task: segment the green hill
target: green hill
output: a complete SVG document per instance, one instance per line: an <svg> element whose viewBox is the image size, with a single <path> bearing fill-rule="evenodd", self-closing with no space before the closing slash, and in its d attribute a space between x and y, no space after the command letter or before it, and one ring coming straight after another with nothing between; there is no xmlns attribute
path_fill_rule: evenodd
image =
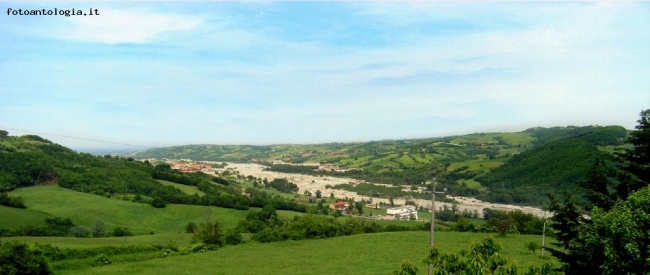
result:
<svg viewBox="0 0 650 275"><path fill-rule="evenodd" d="M108 197L117 196L126 196L135 201L161 208L167 204L206 205L245 210L251 207L261 207L272 202L278 210L293 210L306 213L308 206L289 199L274 197L264 192L258 192L254 195L250 194L242 194L242 188L237 182L200 173L187 174L173 170L167 165L152 165L147 162L136 161L132 158L125 158L114 156L95 156L83 153L79 153L34 135L28 135L19 137L0 135L0 192L10 191L32 186L55 184L66 189ZM19 207L23 207L21 200L22 192L18 191L16 196L7 197L0 193L0 205Z"/></svg>
<svg viewBox="0 0 650 275"><path fill-rule="evenodd" d="M538 127L514 133L477 133L467 135L424 139L375 141L360 143L338 143L303 145L295 144L260 146L238 145L227 146L217 145L191 145L149 149L129 156L139 158L161 158L243 162L260 161L269 165L269 169L280 172L349 177L379 183L406 184L420 184L436 174L440 182L446 185L452 195L473 196L488 189L490 190L532 186L558 186L563 189L573 181L578 180L584 175L585 167L591 165L595 156L600 154L595 146L611 151L613 147L624 143L628 131L619 126L569 126L548 128ZM270 165L271 160L281 160L293 163L327 163L344 169L359 168L341 172L331 171L315 171L313 166ZM511 199L507 196L482 196L485 200L513 203L539 203L533 187L527 197L516 196Z"/></svg>
<svg viewBox="0 0 650 275"><path fill-rule="evenodd" d="M14 229L24 225L40 226L44 224L43 219L57 216L69 218L76 224L81 224L89 227L96 219L101 219L110 231L115 227L128 227L134 234L165 233L173 233L184 232L185 225L189 222L199 223L208 217L220 220L225 228L233 228L239 221L244 219L249 211L223 208L192 205L171 204L164 208L154 208L147 204L137 203L117 197L109 198L92 194L83 193L52 185L21 188L9 193L24 199L27 209L19 209L0 206L0 228ZM284 218L290 218L303 213L279 210L278 214Z"/></svg>
<svg viewBox="0 0 650 275"><path fill-rule="evenodd" d="M514 156L503 165L484 175L477 178L479 182L490 190L489 194L482 196L485 200L507 203L526 203L539 204L544 198L546 193L562 191L577 192L574 183L583 179L599 157L604 158L609 157L609 153L599 150L598 146L609 146L622 145L627 133L624 128L615 126L594 128L587 132L582 129L578 131L579 135L572 137L557 139L549 143Z"/></svg>

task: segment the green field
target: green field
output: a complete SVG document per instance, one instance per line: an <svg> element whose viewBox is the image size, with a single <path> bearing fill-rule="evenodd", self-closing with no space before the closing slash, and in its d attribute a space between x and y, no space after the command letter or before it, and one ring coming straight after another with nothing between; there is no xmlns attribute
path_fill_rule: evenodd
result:
<svg viewBox="0 0 650 275"><path fill-rule="evenodd" d="M422 274L426 273L426 267L420 262L426 255L429 236L427 232L393 232L390 233L367 234L316 240L289 241L264 244L252 243L236 246L228 246L216 251L188 255L154 259L145 261L112 265L72 271L64 271L60 274L238 274L388 274L399 267L402 260L407 259L419 266ZM516 261L521 270L526 270L528 266L554 261L547 257L541 258L538 251L534 254L524 248L524 244L529 241L541 242L541 236L531 236L514 235L501 238L497 236L496 241L504 246L501 256ZM471 243L478 241L488 235L475 233L436 232L436 245L444 252L456 252L462 249L469 249Z"/></svg>
<svg viewBox="0 0 650 275"><path fill-rule="evenodd" d="M227 228L233 228L240 220L244 220L249 210L239 210L205 206L169 204L164 208L153 208L149 204L137 203L114 198L108 198L96 195L78 192L56 186L39 186L17 189L9 194L24 198L27 209L16 209L5 207L0 207L0 221L5 221L0 224L0 228L15 228L23 221L27 224L36 225L38 220L42 225L45 217L59 216L65 218L70 218L74 223L89 226L97 219L103 220L109 231L114 227L128 227L134 234L165 233L174 233L183 232L185 225L189 222L199 223L209 217L212 220L218 219ZM277 211L280 218L289 218L303 213L288 211ZM20 214L21 219L14 219Z"/></svg>
<svg viewBox="0 0 650 275"><path fill-rule="evenodd" d="M184 193L188 195L192 195L197 194L200 196L204 196L206 194L205 193L201 191L195 186L191 186L172 182L163 180L156 180L163 185L172 186L178 189Z"/></svg>
<svg viewBox="0 0 650 275"><path fill-rule="evenodd" d="M28 225L35 226L43 224L45 218L50 218L54 217L53 215L43 212L29 208L25 209L21 209L4 206L0 205L0 228L5 228L12 229L17 228Z"/></svg>
<svg viewBox="0 0 650 275"><path fill-rule="evenodd" d="M48 243L54 246L61 248L81 249L98 247L103 246L141 245L163 245L171 240L181 247L189 246L192 234L184 233L161 233L163 234L143 235L124 237L87 238L65 237L14 237L2 238L3 241L9 241L16 240L30 244L39 243Z"/></svg>
<svg viewBox="0 0 650 275"><path fill-rule="evenodd" d="M469 167L468 171L476 171L487 172L491 169L496 168L502 165L508 160L504 159L494 159L492 160L472 160L460 162L455 162L450 165L447 169L448 171L452 171L461 167L465 166Z"/></svg>

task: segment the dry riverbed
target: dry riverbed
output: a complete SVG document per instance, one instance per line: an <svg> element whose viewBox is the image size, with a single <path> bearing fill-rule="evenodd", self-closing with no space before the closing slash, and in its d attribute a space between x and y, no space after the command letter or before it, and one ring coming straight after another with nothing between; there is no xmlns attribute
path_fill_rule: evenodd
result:
<svg viewBox="0 0 650 275"><path fill-rule="evenodd" d="M362 200L368 200L369 196L360 195L355 192L344 190L338 190L326 188L327 185L334 186L338 184L353 183L360 183L361 181L350 178L328 177L321 177L308 175L284 173L271 171L264 171L264 166L258 164L248 163L228 163L225 169L232 169L239 172L240 175L247 176L252 176L258 178L265 178L270 181L277 178L285 178L299 187L300 195L306 191L313 193L319 189L322 193L323 197L329 197L332 192L336 198L353 198L357 201ZM475 209L481 215L484 208L509 211L520 210L526 213L530 213L539 217L549 217L550 213L539 208L485 202L474 198L462 197L451 197L458 202L457 206L461 211L465 209L473 212ZM431 205L431 200L413 199L417 206L422 206L429 209ZM405 199L399 198L394 198L394 203L398 205L405 205ZM376 203L380 202L389 203L388 199L380 198L371 198ZM436 202L436 208L446 205L451 208L451 203Z"/></svg>

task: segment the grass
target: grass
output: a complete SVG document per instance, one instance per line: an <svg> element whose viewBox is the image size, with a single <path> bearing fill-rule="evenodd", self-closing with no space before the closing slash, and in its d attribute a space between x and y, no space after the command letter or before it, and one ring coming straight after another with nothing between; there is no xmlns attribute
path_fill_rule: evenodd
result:
<svg viewBox="0 0 650 275"><path fill-rule="evenodd" d="M28 225L33 226L38 226L44 224L44 219L54 217L53 215L40 211L28 208L26 209L21 209L4 206L0 205L0 228L4 228L11 229L17 228Z"/></svg>
<svg viewBox="0 0 650 275"><path fill-rule="evenodd" d="M191 186L172 182L163 180L156 180L163 185L172 186L178 189L182 192L188 195L192 195L197 194L200 196L204 196L206 194L205 193L201 191L195 186Z"/></svg>
<svg viewBox="0 0 650 275"><path fill-rule="evenodd" d="M452 163L447 169L448 171L452 171L461 167L465 166L469 167L468 171L476 171L487 172L491 169L496 168L502 165L507 159L494 159L492 160L472 160L460 162L456 162Z"/></svg>
<svg viewBox="0 0 650 275"><path fill-rule="evenodd" d="M22 197L28 208L18 212L14 209L4 207L0 209L0 218L8 224L15 225L25 220L31 223L44 219L48 215L69 218L76 224L90 226L97 219L103 220L109 232L114 227L128 227L134 234L165 233L174 233L183 232L185 225L189 222L201 222L208 217L212 220L218 219L227 228L233 228L240 220L244 220L249 210L239 210L205 206L169 204L164 208L154 208L147 204L138 203L78 192L56 186L40 186L17 189L10 194ZM303 213L288 211L277 211L282 218L289 218ZM10 220L12 216L15 220Z"/></svg>
<svg viewBox="0 0 650 275"><path fill-rule="evenodd" d="M472 179L467 180L461 179L463 180L458 180L459 185L460 184L465 183L467 187L477 189L483 188L482 187L481 183L476 181Z"/></svg>
<svg viewBox="0 0 650 275"><path fill-rule="evenodd" d="M3 241L17 240L28 244L41 243L47 243L60 248L67 248L76 249L91 248L103 246L141 245L164 245L170 240L175 242L178 246L183 247L189 246L192 234L184 233L163 233L165 234L143 235L125 237L89 238L61 237L17 237L3 238Z"/></svg>
<svg viewBox="0 0 650 275"><path fill-rule="evenodd" d="M64 271L60 274L214 274L388 274L399 267L402 260L407 259L418 265L421 274L426 273L426 266L420 262L426 256L429 237L428 232L393 232L389 233L367 234L316 240L290 241L264 244L252 243L236 246L228 246L214 252L198 253L185 256L175 256L144 261L89 268L84 270ZM541 236L510 235L506 237L495 237L497 243L503 244L504 250L500 253L504 258L516 261L521 270L527 270L528 266L553 261L549 257L541 258L538 251L534 254L524 248L524 244L529 241L541 242ZM470 245L487 236L487 234L451 232L436 232L436 246L443 252L457 252L462 249L468 250Z"/></svg>

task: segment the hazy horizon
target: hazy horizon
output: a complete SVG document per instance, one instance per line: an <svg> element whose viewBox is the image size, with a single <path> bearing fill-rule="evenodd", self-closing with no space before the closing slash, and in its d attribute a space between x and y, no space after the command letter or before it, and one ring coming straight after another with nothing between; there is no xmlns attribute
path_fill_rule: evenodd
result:
<svg viewBox="0 0 650 275"><path fill-rule="evenodd" d="M481 132L516 132L533 127L617 125L633 130L640 111L650 107L650 31L650 2L315 2L94 2L72 3L9 1L0 0L0 56L0 129L7 129L13 135L25 135L15 129L87 139L83 140L44 135L48 139L74 149L87 148L106 149L126 147L118 144L97 143L93 140L150 147L195 144L253 145L304 144L430 138ZM99 9L100 16L8 16L8 9L57 8Z"/></svg>

